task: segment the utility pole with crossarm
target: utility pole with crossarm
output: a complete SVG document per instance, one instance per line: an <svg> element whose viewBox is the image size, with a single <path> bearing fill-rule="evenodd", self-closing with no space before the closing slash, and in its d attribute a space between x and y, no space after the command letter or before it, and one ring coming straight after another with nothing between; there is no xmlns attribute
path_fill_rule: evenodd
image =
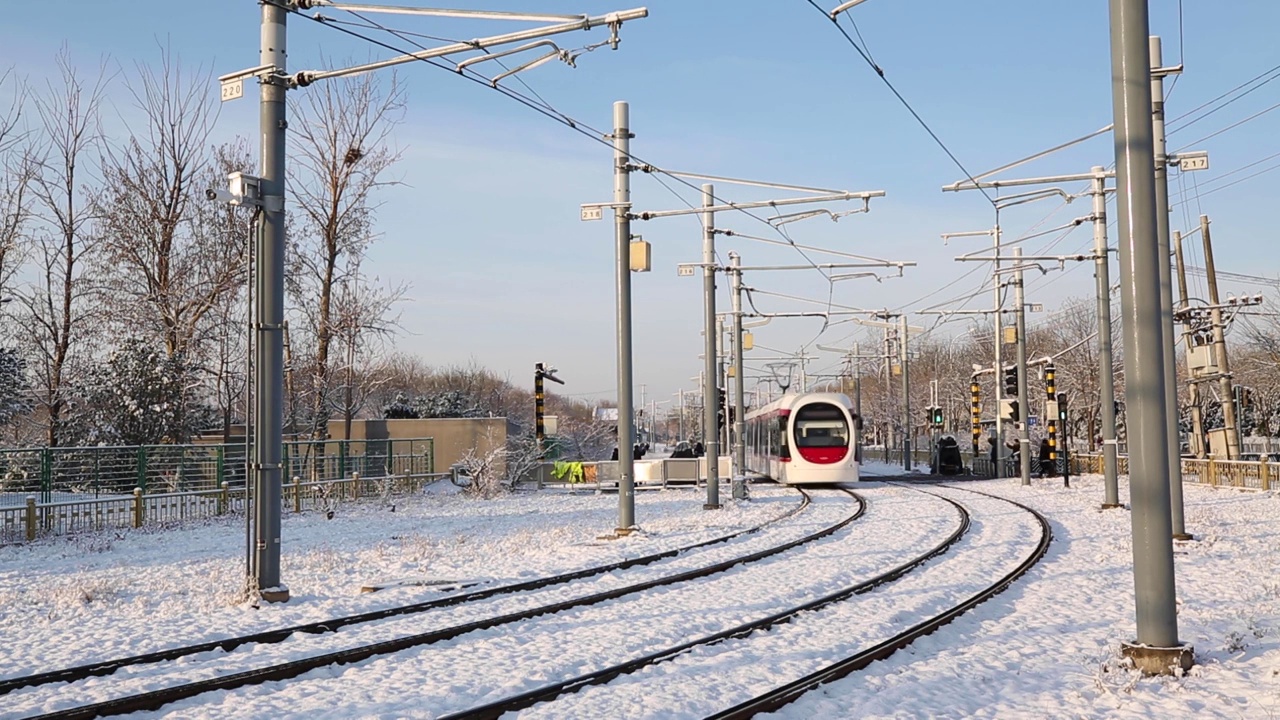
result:
<svg viewBox="0 0 1280 720"><path fill-rule="evenodd" d="M257 79L260 83L261 178L235 173L229 178L229 190L209 190L210 199L255 207L258 241L254 287L258 302L251 330L255 339L253 446L249 467L252 480L252 530L249 541L247 577L250 591L268 602L288 601L290 593L280 575L283 429L283 359L285 247L286 90L304 87L322 80L517 43L526 43L510 50L461 61L455 66L459 74L478 62L555 45L547 41L529 43L540 38L605 26L611 31L607 44L617 48L619 29L624 21L648 17L644 7L601 15L557 15L471 10L446 10L313 0L263 0L260 25L260 54L258 66L219 77L221 100L236 100L244 95L244 80ZM462 42L454 42L352 67L286 74L287 16L301 11L324 6L342 10L544 23L538 27ZM557 58L571 64L575 56L556 48L489 81L494 85L507 76Z"/></svg>

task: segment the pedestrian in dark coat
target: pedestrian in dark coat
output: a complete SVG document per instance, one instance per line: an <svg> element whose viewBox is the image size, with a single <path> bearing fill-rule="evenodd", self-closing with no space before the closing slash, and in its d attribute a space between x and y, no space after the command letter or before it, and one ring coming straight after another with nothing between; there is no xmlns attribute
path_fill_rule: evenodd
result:
<svg viewBox="0 0 1280 720"><path fill-rule="evenodd" d="M1051 458L1052 449L1047 438L1046 438L1041 441L1039 452L1040 477L1051 477L1057 474L1054 466L1054 462Z"/></svg>

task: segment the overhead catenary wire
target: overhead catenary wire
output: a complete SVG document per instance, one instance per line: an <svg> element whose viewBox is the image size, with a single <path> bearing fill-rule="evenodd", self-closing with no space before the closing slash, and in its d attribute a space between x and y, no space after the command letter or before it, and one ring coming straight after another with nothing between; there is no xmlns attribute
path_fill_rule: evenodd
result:
<svg viewBox="0 0 1280 720"><path fill-rule="evenodd" d="M568 115L557 110L552 106L522 79L517 76L516 80L536 96L537 101L509 88L493 84L485 77L468 69L464 71L459 71L442 63L433 62L429 59L422 58L423 61L443 70L462 75L467 79L497 91L558 122L583 135L603 144L609 144L603 139L604 134L592 127L575 119ZM972 176L949 149L916 112L885 76L883 71L868 53L863 53L861 48L836 21L837 27L851 44L864 58L904 105L951 159L971 180ZM830 294L834 295L834 288L831 284L831 279L818 268L811 258L806 255L802 247L798 247L786 232L775 226L763 217L742 208L733 208L760 222L767 224L790 245L809 263L815 265L815 269L828 281ZM297 13L302 16L353 36L402 54L409 54L391 45L349 30L334 25L336 21L331 18L321 19L316 17L312 17L302 13ZM353 15L364 20L367 24L362 27L370 29L377 29L405 40L422 49L427 49L412 41L407 40L407 35L419 35L423 37L434 39L435 37L388 28L370 20L356 12L346 10ZM1256 115L1252 116L1225 128L1205 138L1218 135L1262 115L1280 105L1276 105ZM659 168L653 167L655 173L664 175L684 185L693 190L700 190L697 187L681 178L669 174ZM1275 169L1280 166L1275 166L1238 180L1236 182L1242 182L1263 173ZM963 275L939 290L952 286L971 274L972 271ZM669 186L660 182L666 189L681 198L682 202L689 203ZM1223 189L1237 183L1230 183L1203 193L1208 194L1219 189ZM631 158L639 163L652 166L632 154ZM715 198L718 201L731 206L732 203ZM1054 281L1063 275L1059 275L1049 282ZM862 34L855 29L861 39ZM817 6L810 0L811 5ZM1258 88L1251 88L1250 92ZM829 308L834 306L828 303ZM1275 78L1269 78L1267 82ZM990 195L987 200L991 200ZM353 25L354 23L347 23Z"/></svg>
<svg viewBox="0 0 1280 720"><path fill-rule="evenodd" d="M614 145L606 138L607 133L556 109L544 101L534 100L510 88L492 82L484 76L470 68L455 68L431 58L414 58L432 66L460 76L472 82L500 93L531 109L612 150ZM321 25L402 55L413 54L394 45L332 23L330 19L308 15L297 8L288 8L272 0L264 0ZM364 22L368 27L377 29L407 42L420 50L429 49L410 38L397 29L387 27L352 9L342 8L348 13ZM628 157L639 165L646 167L650 173L659 173L693 190L701 192L700 188L685 179L664 170L632 153L628 153ZM732 208L763 224L767 225L786 240L786 236L765 218L746 209ZM733 207L732 202L713 195L714 201Z"/></svg>
<svg viewBox="0 0 1280 720"><path fill-rule="evenodd" d="M1185 123L1180 122L1186 118L1224 99L1261 80L1263 81L1258 87L1270 82L1280 76L1280 64L1271 68L1236 86L1208 101L1169 120L1167 134L1172 135L1198 121L1204 117L1234 102L1234 98L1219 106L1205 115ZM1248 89L1244 94L1248 94L1257 88Z"/></svg>
<svg viewBox="0 0 1280 720"><path fill-rule="evenodd" d="M1280 103L1276 103L1256 113L1216 131L1190 142L1173 151L1171 154L1176 154L1190 147L1220 135L1280 108Z"/></svg>
<svg viewBox="0 0 1280 720"><path fill-rule="evenodd" d="M804 0L813 8L832 23L844 38L876 73L880 79L919 124L965 176L976 184L973 176L953 152L906 99L887 77L884 70L870 56L849 34L840 23L839 16L833 17L813 0ZM981 189L982 193L994 207L996 201L985 189Z"/></svg>

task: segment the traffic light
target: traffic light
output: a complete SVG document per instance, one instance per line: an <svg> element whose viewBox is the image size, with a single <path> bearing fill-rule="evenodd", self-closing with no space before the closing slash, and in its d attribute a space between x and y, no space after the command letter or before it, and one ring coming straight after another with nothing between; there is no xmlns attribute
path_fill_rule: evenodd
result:
<svg viewBox="0 0 1280 720"><path fill-rule="evenodd" d="M727 399L725 391L721 388L717 388L716 392L717 414L717 421L719 429L725 426L727 416L727 407L726 405Z"/></svg>
<svg viewBox="0 0 1280 720"><path fill-rule="evenodd" d="M930 408L930 421L933 426L939 428L943 427L943 411L941 407L935 406Z"/></svg>
<svg viewBox="0 0 1280 720"><path fill-rule="evenodd" d="M1065 423L1067 419L1068 405L1068 397L1066 393L1058 393L1057 397L1058 417L1059 422L1062 423L1061 427L1065 428Z"/></svg>
<svg viewBox="0 0 1280 720"><path fill-rule="evenodd" d="M1020 422L1020 407L1019 402L1015 399L1010 404L1010 420L1014 422Z"/></svg>
<svg viewBox="0 0 1280 720"><path fill-rule="evenodd" d="M1019 393L1018 369L1015 365L1004 369L1004 385L1005 395L1009 397L1017 397Z"/></svg>

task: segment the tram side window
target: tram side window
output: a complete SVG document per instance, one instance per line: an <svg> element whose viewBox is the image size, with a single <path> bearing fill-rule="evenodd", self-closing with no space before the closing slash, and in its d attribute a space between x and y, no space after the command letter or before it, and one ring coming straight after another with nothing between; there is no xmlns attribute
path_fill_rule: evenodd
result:
<svg viewBox="0 0 1280 720"><path fill-rule="evenodd" d="M772 428L773 440L771 444L778 449L777 453L780 458L785 459L789 459L790 455L786 432L786 427L789 416L783 415L777 418L777 422L773 424Z"/></svg>

